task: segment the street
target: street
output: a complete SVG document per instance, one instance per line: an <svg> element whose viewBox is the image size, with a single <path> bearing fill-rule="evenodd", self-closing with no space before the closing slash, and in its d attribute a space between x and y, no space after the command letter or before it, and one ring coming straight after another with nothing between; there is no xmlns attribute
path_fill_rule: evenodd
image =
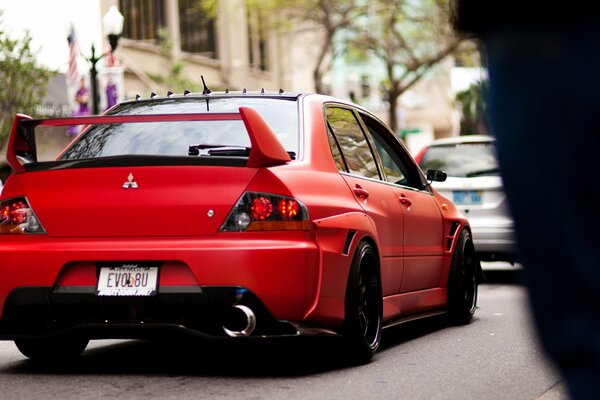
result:
<svg viewBox="0 0 600 400"><path fill-rule="evenodd" d="M263 343L244 343L233 346L229 343L185 343L134 341L93 341L78 361L65 365L38 365L29 361L19 353L12 342L0 342L0 399L99 399L108 398L131 399L143 398L178 399L406 399L528 399L559 400L566 399L564 389L553 369L545 362L530 325L524 288L518 284L515 271L494 271L489 274L487 283L480 286L479 308L471 325L448 328L441 319L416 322L384 331L382 348L371 363L361 366L350 366L345 363L337 341L317 341L299 340Z"/></svg>

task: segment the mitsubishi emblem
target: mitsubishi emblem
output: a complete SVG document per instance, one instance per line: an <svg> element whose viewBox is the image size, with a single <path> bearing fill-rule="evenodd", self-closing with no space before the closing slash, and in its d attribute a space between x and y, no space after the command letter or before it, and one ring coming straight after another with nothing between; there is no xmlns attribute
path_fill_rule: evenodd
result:
<svg viewBox="0 0 600 400"><path fill-rule="evenodd" d="M130 188L136 189L138 188L138 184L134 181L134 177L132 173L130 173L128 177L128 181L127 181L123 184L123 188L126 189Z"/></svg>

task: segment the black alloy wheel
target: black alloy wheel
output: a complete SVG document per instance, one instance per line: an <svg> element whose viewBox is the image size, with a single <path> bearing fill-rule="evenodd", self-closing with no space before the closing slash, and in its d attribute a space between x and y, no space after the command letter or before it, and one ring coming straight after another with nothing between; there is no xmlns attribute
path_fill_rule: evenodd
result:
<svg viewBox="0 0 600 400"><path fill-rule="evenodd" d="M472 319L477 306L478 283L479 269L479 262L477 261L471 236L467 230L463 230L458 237L452 259L448 282L448 314L450 323L458 325L468 324Z"/></svg>
<svg viewBox="0 0 600 400"><path fill-rule="evenodd" d="M378 257L372 246L367 242L362 241L358 246L350 270L346 293L346 315L344 327L344 338L349 349L351 359L358 363L364 363L369 361L378 349L381 340L383 303L380 276L378 266Z"/></svg>

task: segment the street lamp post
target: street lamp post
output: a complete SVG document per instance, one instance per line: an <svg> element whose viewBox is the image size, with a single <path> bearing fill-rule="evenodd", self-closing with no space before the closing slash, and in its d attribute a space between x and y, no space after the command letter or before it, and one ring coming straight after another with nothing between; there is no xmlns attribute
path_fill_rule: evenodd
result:
<svg viewBox="0 0 600 400"><path fill-rule="evenodd" d="M103 24L104 32L107 34L111 50L104 53L97 57L95 47L92 43L91 50L91 56L88 60L91 65L90 71L91 83L92 109L92 113L96 116L99 112L98 72L96 66L97 62L105 56L114 52L117 47L119 39L122 33L124 20L123 15L118 10L116 6L111 6L103 18Z"/></svg>
<svg viewBox="0 0 600 400"><path fill-rule="evenodd" d="M97 58L95 52L95 47L92 43L91 50L91 56L88 60L91 64L90 74L91 80L91 86L92 108L92 114L97 115L99 112L99 103L98 84L96 64L104 55L104 54Z"/></svg>

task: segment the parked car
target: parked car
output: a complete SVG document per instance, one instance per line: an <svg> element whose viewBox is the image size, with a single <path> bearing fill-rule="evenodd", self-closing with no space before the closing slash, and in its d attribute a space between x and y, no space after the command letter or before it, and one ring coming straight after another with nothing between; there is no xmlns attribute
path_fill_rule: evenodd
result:
<svg viewBox="0 0 600 400"><path fill-rule="evenodd" d="M363 108L341 100L320 95L285 93L223 93L172 95L123 102L101 116L40 120L17 114L6 155L13 171L0 198L0 339L13 340L24 355L34 359L64 358L81 354L90 339L156 337L176 334L207 338L272 337L310 335L341 336L356 361L369 361L379 346L382 328L429 315L447 314L453 323L469 323L475 310L480 267L474 256L470 224L451 202L437 193L399 140L378 118ZM37 158L36 134L62 125L64 131L74 124L85 128L55 160L43 161ZM443 179L443 173L434 171L429 178Z"/></svg>
<svg viewBox="0 0 600 400"><path fill-rule="evenodd" d="M516 246L513 221L509 211L498 167L495 148L495 140L492 136L478 135L466 135L434 141L423 149L415 158L424 172L429 169L442 170L448 175L444 182L437 182L433 184L438 192L453 201L469 220L472 230L475 249L482 261L516 261Z"/></svg>

